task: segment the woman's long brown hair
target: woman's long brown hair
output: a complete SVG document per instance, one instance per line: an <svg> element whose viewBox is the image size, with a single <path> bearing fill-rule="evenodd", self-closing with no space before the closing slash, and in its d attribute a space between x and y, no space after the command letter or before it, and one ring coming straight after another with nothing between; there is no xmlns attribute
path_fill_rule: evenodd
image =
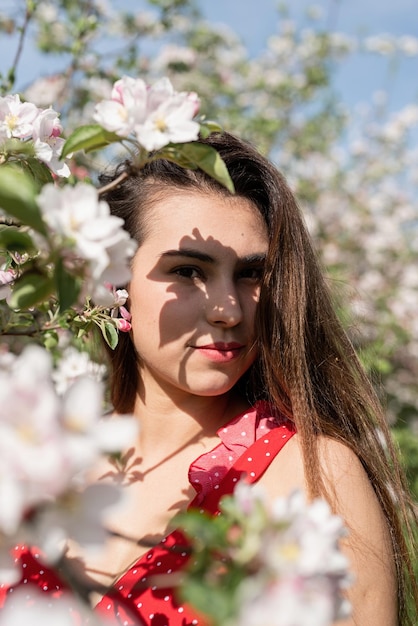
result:
<svg viewBox="0 0 418 626"><path fill-rule="evenodd" d="M264 397L279 411L294 421L301 445L310 497L323 496L333 501L332 492L323 477L318 450L318 434L332 438L348 446L359 458L370 480L386 519L391 536L398 583L399 624L415 626L414 616L407 610L408 601L418 609L417 583L413 571L413 556L417 552L413 534L417 524L417 511L408 489L381 405L336 314L328 286L295 198L282 176L272 164L250 145L227 133L215 133L202 142L212 145L224 159L238 194L252 201L258 208L266 223L270 239L269 250L256 321L260 356L245 379L246 392L252 400ZM125 227L140 245L147 232L147 207L162 194L170 193L170 189L195 189L226 194L230 193L200 170L187 170L165 160L156 160L139 172L134 172L120 185L105 195L112 212L125 220ZM129 335L121 334L117 348L109 353L111 365L111 400L116 411L123 414L132 411L139 383L138 358ZM102 178L102 182L109 182L113 176Z"/></svg>

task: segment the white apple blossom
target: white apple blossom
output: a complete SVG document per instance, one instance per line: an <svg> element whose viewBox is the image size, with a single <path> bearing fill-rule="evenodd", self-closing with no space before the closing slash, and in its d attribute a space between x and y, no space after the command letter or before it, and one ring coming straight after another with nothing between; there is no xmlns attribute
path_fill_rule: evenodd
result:
<svg viewBox="0 0 418 626"><path fill-rule="evenodd" d="M53 172L62 177L69 177L71 173L69 167L64 161L60 161L60 157L65 140L60 137L62 129L57 113L51 108L47 109L39 110L39 114L33 124L32 138L34 142L35 152L37 157L48 165Z"/></svg>
<svg viewBox="0 0 418 626"><path fill-rule="evenodd" d="M55 496L65 488L70 476L70 465L67 455L63 454L64 434L59 423L60 407L59 402L50 379L51 363L46 351L34 345L26 347L21 356L9 361L9 367L0 368L0 531L9 535L16 531L26 511L31 507L44 500Z"/></svg>
<svg viewBox="0 0 418 626"><path fill-rule="evenodd" d="M23 587L15 590L0 613L0 626L73 626L77 623L93 626L104 626L103 622L83 603L72 594L68 592L58 594L56 598L51 594L45 594L36 589L31 589L28 597L28 590Z"/></svg>
<svg viewBox="0 0 418 626"><path fill-rule="evenodd" d="M231 552L232 558L245 563L249 561L258 565L254 569L254 574L246 577L239 587L237 604L239 611L236 626L295 626L330 626L336 620L347 616L350 608L343 600L341 591L352 581L348 573L348 561L339 548L338 542L345 533L343 522L338 516L333 515L327 503L320 499L308 504L302 492L295 492L288 497L278 499L269 507L263 489L239 482L234 495L237 519L241 519L243 537L241 546Z"/></svg>
<svg viewBox="0 0 418 626"><path fill-rule="evenodd" d="M58 8L54 4L54 3L47 0L47 1L42 2L37 13L39 19L48 23L52 23L60 20L59 19Z"/></svg>
<svg viewBox="0 0 418 626"><path fill-rule="evenodd" d="M4 537L12 537L19 529L27 513L56 501L65 509L62 503L82 498L73 491L81 475L104 453L117 452L132 444L138 433L137 421L126 416L112 417L102 417L103 397L101 384L87 377L78 378L61 399L56 394L51 377L52 364L50 355L42 348L32 344L25 348L21 355L17 357L8 353L0 356L0 548ZM101 515L99 502L113 501L115 497L106 493L95 501L96 514ZM87 516L93 520L93 515L83 506L79 506L85 523ZM83 524L85 533L94 533Z"/></svg>
<svg viewBox="0 0 418 626"><path fill-rule="evenodd" d="M36 521L30 530L33 539L42 552L44 559L50 563L57 562L62 556L69 539L76 541L82 547L84 552L91 554L97 554L102 549L107 536L104 526L106 515L116 507L123 508L124 504L123 492L116 485L101 483L86 486L82 491L67 492L52 505L43 507L37 512Z"/></svg>
<svg viewBox="0 0 418 626"><path fill-rule="evenodd" d="M133 131L136 123L143 120L146 116L147 104L147 88L146 84L143 80L134 78L126 76L115 82L112 90L111 99L102 101L96 105L94 118L102 127L111 132L114 132L122 137L128 137Z"/></svg>
<svg viewBox="0 0 418 626"><path fill-rule="evenodd" d="M158 150L171 142L180 143L197 140L200 127L193 119L199 108L199 100L196 93L176 92L168 78L164 77L150 87L141 79L134 79L128 76L124 76L114 84L111 99L102 101L96 105L94 118L102 127L123 137L134 134L139 144L149 151Z"/></svg>
<svg viewBox="0 0 418 626"><path fill-rule="evenodd" d="M109 306L113 301L113 297L103 283L124 284L128 282L131 276L129 262L135 252L137 244L123 228L123 220L110 214L109 205L104 201L100 200L94 187L88 184L79 183L73 187L58 188L51 184L45 185L37 198L43 217L53 236L69 248L69 256L74 255L87 262L87 270L85 290L98 305Z"/></svg>
<svg viewBox="0 0 418 626"><path fill-rule="evenodd" d="M101 382L106 374L106 367L102 364L92 361L89 355L86 351L81 351L72 346L68 346L60 352L58 363L52 372L52 379L55 385L55 388L58 395L63 395L79 377L87 376Z"/></svg>
<svg viewBox="0 0 418 626"><path fill-rule="evenodd" d="M39 107L48 107L55 102L56 102L65 89L66 77L59 74L53 74L48 76L42 76L38 78L31 84L27 88L24 93L25 100L33 103Z"/></svg>
<svg viewBox="0 0 418 626"><path fill-rule="evenodd" d="M174 65L181 64L187 67L192 67L196 61L197 56L196 51L189 47L170 44L163 47L159 55L155 58L154 63L155 69L161 71L165 71L169 66Z"/></svg>
<svg viewBox="0 0 418 626"><path fill-rule="evenodd" d="M328 504L323 500L318 499L308 506L301 492L295 492L286 500L277 500L272 507L273 519L280 524L289 524L288 531L277 537L277 545L264 546L265 562L273 569L277 568L280 573L280 558L276 560L275 546L281 556L286 555L286 546L299 545L297 565L290 560L285 562L285 569L291 570L295 564L298 574L303 576L330 575L334 574L338 576L344 573L348 566L348 562L344 555L337 549L338 540L346 534L343 523L341 518L332 514Z"/></svg>
<svg viewBox="0 0 418 626"><path fill-rule="evenodd" d="M144 9L139 12L135 13L134 18L137 29L144 33L151 33L155 36L160 35L165 31L160 21L156 12L148 11Z"/></svg>
<svg viewBox="0 0 418 626"><path fill-rule="evenodd" d="M9 138L16 138L24 140L31 137L33 128L33 124L39 113L38 108L33 104L29 102L22 103L18 94L13 95L8 95L4 97L0 97L0 141Z"/></svg>
<svg viewBox="0 0 418 626"><path fill-rule="evenodd" d="M95 76L88 76L85 80L84 87L89 91L95 94L97 99L110 99L112 96L112 82L108 79Z"/></svg>
<svg viewBox="0 0 418 626"><path fill-rule="evenodd" d="M410 35L403 35L398 38L398 45L401 51L408 56L418 56L418 38Z"/></svg>
<svg viewBox="0 0 418 626"><path fill-rule="evenodd" d="M199 124L192 119L195 115L199 106L199 99L195 93L174 93L167 78L162 80L151 88L149 96L149 108L146 120L141 124L135 125L135 132L138 140L148 151L157 150L170 143L182 143L197 140L200 128Z"/></svg>
<svg viewBox="0 0 418 626"><path fill-rule="evenodd" d="M380 35L371 36L366 38L364 44L367 51L374 52L378 53L382 55L390 55L396 53L396 39L392 36L388 34L378 34Z"/></svg>
<svg viewBox="0 0 418 626"><path fill-rule="evenodd" d="M136 439L138 432L138 422L125 416L110 416L100 417L102 412L102 386L97 381L87 377L79 377L64 395L61 420L66 432L66 445L69 451L74 472L83 470L83 468L89 467L101 452L114 453L131 444Z"/></svg>
<svg viewBox="0 0 418 626"><path fill-rule="evenodd" d="M239 613L235 625L238 626L298 626L330 626L334 623L335 609L335 590L327 579L318 578L307 583L298 577L288 577L269 585L263 585L250 578L245 581L241 588ZM343 602L338 612L341 616L348 614L348 607Z"/></svg>
<svg viewBox="0 0 418 626"><path fill-rule="evenodd" d="M31 102L21 102L19 94L0 97L0 142L12 138L33 142L36 157L48 165L53 172L60 176L68 177L71 173L66 162L59 161L64 141L60 136L62 129L57 113L51 108L41 109Z"/></svg>

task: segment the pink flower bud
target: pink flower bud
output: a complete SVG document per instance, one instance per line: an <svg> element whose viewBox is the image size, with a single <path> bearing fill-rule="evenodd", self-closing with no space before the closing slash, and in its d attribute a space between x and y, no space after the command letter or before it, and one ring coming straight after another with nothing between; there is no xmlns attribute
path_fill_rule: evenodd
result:
<svg viewBox="0 0 418 626"><path fill-rule="evenodd" d="M123 306L120 306L119 309L120 314L124 320L129 321L131 320L131 315L129 311Z"/></svg>
<svg viewBox="0 0 418 626"><path fill-rule="evenodd" d="M129 332L131 329L131 324L126 320L122 318L117 318L116 321L118 330L119 330L122 332Z"/></svg>

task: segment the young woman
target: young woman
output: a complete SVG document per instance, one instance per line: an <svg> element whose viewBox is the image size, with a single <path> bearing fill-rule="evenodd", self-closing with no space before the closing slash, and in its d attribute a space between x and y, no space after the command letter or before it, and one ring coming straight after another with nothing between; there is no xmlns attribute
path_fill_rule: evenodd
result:
<svg viewBox="0 0 418 626"><path fill-rule="evenodd" d="M140 435L125 454L123 467L104 460L96 475L97 480L114 480L123 485L127 505L107 521L108 540L99 558L89 561L72 546L68 556L103 593L95 596L96 611L126 625L138 623L154 626L204 626L205 619L180 602L170 584L189 556L183 535L169 526L174 515L191 505L215 513L221 495L232 492L239 476L244 472L250 482L260 482L272 499L302 488L309 497L325 496L350 530L343 547L350 561L354 582L347 594L353 608L352 617L338 626L391 626L414 623L414 615L406 615L406 599L416 590L411 567L410 524L415 515L381 409L333 309L326 283L294 197L279 172L251 146L226 133L212 135L205 141L217 149L227 165L236 189L235 196L199 170L185 170L168 161L156 160L109 192L106 198L115 214L120 216L140 245L133 261L129 303L133 329L129 335L122 335L115 351L110 353L112 402L116 413L134 412L140 423Z"/></svg>

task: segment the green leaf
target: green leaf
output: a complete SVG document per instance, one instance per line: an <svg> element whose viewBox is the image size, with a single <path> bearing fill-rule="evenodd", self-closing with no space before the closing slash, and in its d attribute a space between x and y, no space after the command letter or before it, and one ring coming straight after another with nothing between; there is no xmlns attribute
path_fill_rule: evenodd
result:
<svg viewBox="0 0 418 626"><path fill-rule="evenodd" d="M104 322L101 326L102 333L105 340L111 349L115 349L118 343L118 333L114 325L110 322Z"/></svg>
<svg viewBox="0 0 418 626"><path fill-rule="evenodd" d="M235 192L233 183L226 166L219 154L212 146L206 145L196 142L192 142L185 144L175 146L181 154L209 175L227 188L231 193Z"/></svg>
<svg viewBox="0 0 418 626"><path fill-rule="evenodd" d="M187 577L185 583L180 587L179 594L182 600L190 604L203 614L214 619L214 623L219 625L232 622L228 621L234 617L234 613L237 609L234 603L235 597L231 589L226 588L222 589L221 585L214 587L204 580Z"/></svg>
<svg viewBox="0 0 418 626"><path fill-rule="evenodd" d="M24 172L20 168L9 165L2 165L0 168L0 207L12 216L42 234L46 234L46 229L39 210L35 200L37 192L36 186L33 180Z"/></svg>
<svg viewBox="0 0 418 626"><path fill-rule="evenodd" d="M54 331L50 331L46 333L45 332L43 339L43 343L45 347L49 350L53 350L57 347L59 342L59 338L58 334Z"/></svg>
<svg viewBox="0 0 418 626"><path fill-rule="evenodd" d="M2 151L9 155L33 157L35 154L34 144L33 141L22 141L21 139L11 138L5 141L2 145Z"/></svg>
<svg viewBox="0 0 418 626"><path fill-rule="evenodd" d="M40 161L36 158L27 158L19 162L23 170L27 171L31 175L37 185L39 192L43 186L43 185L54 182L54 180L51 171L46 164Z"/></svg>
<svg viewBox="0 0 418 626"><path fill-rule="evenodd" d="M35 249L32 239L28 233L17 227L13 226L2 226L0 229L0 249L9 251L10 252L27 253L33 252Z"/></svg>
<svg viewBox="0 0 418 626"><path fill-rule="evenodd" d="M182 514L177 515L174 520L177 527L181 527L182 531L189 537L195 550L214 549L219 549L227 545L227 532L231 522L224 516L214 518L208 515L203 515L199 512L192 509Z"/></svg>
<svg viewBox="0 0 418 626"><path fill-rule="evenodd" d="M213 121L209 120L205 120L200 123L200 133L199 133L202 138L206 138L211 134L214 132L222 132L222 127L217 123Z"/></svg>
<svg viewBox="0 0 418 626"><path fill-rule="evenodd" d="M54 287L54 283L52 278L35 271L29 271L24 274L15 282L12 293L8 301L9 305L12 309L26 309L34 306L39 303L44 301L53 293Z"/></svg>
<svg viewBox="0 0 418 626"><path fill-rule="evenodd" d="M64 158L70 154L79 150L90 151L105 147L111 143L116 142L121 140L121 137L113 133L108 132L99 125L84 125L76 129L67 139L63 147L61 158Z"/></svg>
<svg viewBox="0 0 418 626"><path fill-rule="evenodd" d="M79 339L80 339L86 334L87 330L88 329L83 328L79 328L77 331L76 338Z"/></svg>
<svg viewBox="0 0 418 626"><path fill-rule="evenodd" d="M55 266L55 274L56 288L61 312L62 312L68 309L76 302L80 292L81 286L80 280L69 273L64 267L62 259L59 259Z"/></svg>

